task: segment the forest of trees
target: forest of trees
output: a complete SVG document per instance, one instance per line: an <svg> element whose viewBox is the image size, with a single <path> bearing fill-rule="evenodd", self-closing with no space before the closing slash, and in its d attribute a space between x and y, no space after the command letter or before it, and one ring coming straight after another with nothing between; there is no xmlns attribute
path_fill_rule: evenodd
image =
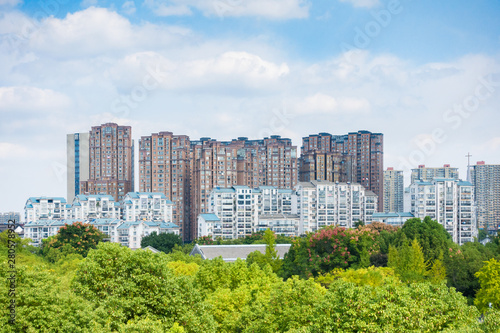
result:
<svg viewBox="0 0 500 333"><path fill-rule="evenodd" d="M330 226L298 238L279 237L268 230L231 243L267 243L266 253L252 253L247 261L225 262L220 258L206 261L188 255L193 244L180 245L178 238L155 235L146 239L146 244L155 244L165 252L155 253L144 250L132 250L115 243L101 242L104 236L92 226L83 224L67 225L59 234L44 241L40 249L30 246L28 241L4 232L0 234L0 251L2 255L0 294L0 332L303 332L498 332L500 325L500 237L494 237L485 245L475 242L459 246L453 243L444 228L432 219L410 219L401 229L378 223L351 229ZM276 243L292 243L291 247L284 260L279 259L274 248ZM15 298L11 296L12 257L15 248ZM9 323L11 299L15 299L15 324ZM198 243L225 243L221 240L197 239Z"/></svg>

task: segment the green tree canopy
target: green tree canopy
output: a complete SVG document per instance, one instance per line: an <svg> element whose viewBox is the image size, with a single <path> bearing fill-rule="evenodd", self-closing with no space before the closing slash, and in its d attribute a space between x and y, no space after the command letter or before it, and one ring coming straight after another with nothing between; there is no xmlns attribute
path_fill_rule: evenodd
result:
<svg viewBox="0 0 500 333"><path fill-rule="evenodd" d="M100 242L105 238L105 234L104 234L92 225L81 222L76 222L74 223L60 228L58 234L49 240L43 243L44 249L44 253L48 253L49 249L52 248L58 250L63 250L68 253L74 252L86 257L90 249L95 249Z"/></svg>
<svg viewBox="0 0 500 333"><path fill-rule="evenodd" d="M162 233L158 234L154 232L149 235L142 238L141 245L142 248L149 246L151 246L158 250L166 253L170 253L175 246L175 245L182 246L183 242L182 243L182 238L178 235L171 233Z"/></svg>

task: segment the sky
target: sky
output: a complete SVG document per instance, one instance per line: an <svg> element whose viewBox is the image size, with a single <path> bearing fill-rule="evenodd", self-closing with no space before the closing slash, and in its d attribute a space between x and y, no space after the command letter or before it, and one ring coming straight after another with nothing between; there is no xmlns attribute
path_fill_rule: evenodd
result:
<svg viewBox="0 0 500 333"><path fill-rule="evenodd" d="M471 153L471 164L481 161L500 165L500 2L495 0L388 0L151 0L131 1L87 0L80 1L60 0L34 1L0 0L0 212L23 211L26 200L32 196L66 196L66 134L87 131L93 126L109 122L131 126L136 145L140 137L163 131L188 135L194 140L204 136L224 141L243 136L256 140L274 134L290 138L300 151L302 137L323 132L339 134L365 130L384 134L384 168L391 167L404 171L407 185L411 169L423 164L434 167L450 164L459 168L461 178L466 178L467 154Z"/></svg>

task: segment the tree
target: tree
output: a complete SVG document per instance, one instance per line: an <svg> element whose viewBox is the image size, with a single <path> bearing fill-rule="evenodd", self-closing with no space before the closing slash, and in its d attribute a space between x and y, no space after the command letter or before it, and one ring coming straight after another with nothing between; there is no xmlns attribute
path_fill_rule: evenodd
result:
<svg viewBox="0 0 500 333"><path fill-rule="evenodd" d="M477 293L474 303L481 311L485 310L490 306L496 309L500 309L500 262L493 258L487 261L481 270L475 274L477 278L478 277L481 288Z"/></svg>
<svg viewBox="0 0 500 333"><path fill-rule="evenodd" d="M457 245L452 241L451 237L441 224L427 216L423 221L418 218L414 218L407 220L401 229L397 233L396 238L393 243L400 246L403 242L403 234L405 238L410 240L417 239L422 249L425 261L431 263L442 255L444 255L449 248L457 248Z"/></svg>
<svg viewBox="0 0 500 333"><path fill-rule="evenodd" d="M76 222L70 225L66 225L60 229L57 235L50 239L50 241L44 243L45 250L49 251L50 247L57 250L61 250L66 247L66 252L73 252L68 247L74 250L74 252L86 257L90 249L96 249L98 244L107 236L92 225L81 222Z"/></svg>
<svg viewBox="0 0 500 333"><path fill-rule="evenodd" d="M149 235L145 237L143 237L141 243L141 247L144 248L148 246L151 246L160 251L167 253L171 252L175 245L182 246L183 242L182 243L182 238L178 235L171 233L162 233L158 234L154 232Z"/></svg>

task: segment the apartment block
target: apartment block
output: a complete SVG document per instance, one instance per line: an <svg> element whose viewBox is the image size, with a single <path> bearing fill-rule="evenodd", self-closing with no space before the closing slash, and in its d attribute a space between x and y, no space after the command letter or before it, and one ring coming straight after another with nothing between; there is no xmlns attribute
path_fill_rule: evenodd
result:
<svg viewBox="0 0 500 333"><path fill-rule="evenodd" d="M170 132L162 132L141 138L139 152L140 156L139 160L140 176L139 185L141 191L163 192L174 204L173 215L173 222L181 226L181 232L185 240L190 240L197 237L198 229L196 225L198 220L198 215L210 212L209 200L212 189L217 188L226 188L238 185L247 185L253 188L262 185L288 189L292 190L297 181L297 154L296 147L291 145L291 140L275 136L258 140L249 140L243 137L229 141L220 141L209 138L204 138L194 141L183 135L174 135Z"/></svg>
<svg viewBox="0 0 500 333"><path fill-rule="evenodd" d="M474 187L472 183L458 180L451 178L444 178L434 177L433 181L416 181L410 185L411 203L411 212L415 217L423 219L428 216L435 220L443 226L451 236L454 242L461 245L467 242L473 241L473 237L477 237L476 218L476 208L474 202Z"/></svg>
<svg viewBox="0 0 500 333"><path fill-rule="evenodd" d="M120 203L115 201L113 196L109 195L85 195L81 194L75 196L71 206L71 218L82 221L91 221L95 219L119 219L121 216L121 212Z"/></svg>
<svg viewBox="0 0 500 333"><path fill-rule="evenodd" d="M185 234L185 230L189 230L190 198L191 165L190 144L189 137L184 135L174 135L170 132L161 132L159 133L154 133L150 136L142 136L139 142L139 190L142 192L148 192L163 193L167 199L173 203L172 212L172 222L179 226L181 234Z"/></svg>
<svg viewBox="0 0 500 333"><path fill-rule="evenodd" d="M90 133L76 133L72 134L67 134L67 202L73 202L74 197L80 193L80 182L85 181L89 179L89 169L90 165L89 152Z"/></svg>
<svg viewBox="0 0 500 333"><path fill-rule="evenodd" d="M377 210L377 195L371 191L365 189L361 184L343 183L337 183L322 181L313 181L309 182L300 182L297 186L297 207L300 218L299 233L314 232L325 226L334 225L349 228L353 228L355 223L360 220L368 224L372 222L372 216Z"/></svg>
<svg viewBox="0 0 500 333"><path fill-rule="evenodd" d="M384 171L384 213L395 212L404 212L404 180L403 171L395 170L390 166L388 169Z"/></svg>
<svg viewBox="0 0 500 333"><path fill-rule="evenodd" d="M53 220L60 220L68 218L70 213L66 208L66 199L62 197L30 197L26 202L24 207L25 215L25 221L26 223L40 220L44 219Z"/></svg>
<svg viewBox="0 0 500 333"><path fill-rule="evenodd" d="M496 230L500 228L500 164L486 164L482 160L472 167L471 172L471 181L475 189L475 195L477 206L477 220L479 228L489 230Z"/></svg>
<svg viewBox="0 0 500 333"><path fill-rule="evenodd" d="M443 167L427 167L424 165L419 165L417 169L411 169L411 184L418 180L426 182L430 182L435 178L446 178L458 180L459 176L458 168L450 167L450 164L444 164Z"/></svg>
<svg viewBox="0 0 500 333"><path fill-rule="evenodd" d="M154 232L158 234L163 233L172 233L178 235L180 231L178 226L172 223L161 222L145 221L136 221L134 222L124 222L119 226L117 227L118 237L118 241L121 245L126 246L132 249L137 249L141 248L142 238L148 236Z"/></svg>
<svg viewBox="0 0 500 333"><path fill-rule="evenodd" d="M216 188L212 190L210 197L210 214L201 213L198 217L198 222L203 224L198 226L198 236L210 236L214 238L219 237L227 239L241 238L263 229L263 225L261 221L264 217L274 216L279 219L276 215L280 215L282 221L284 215L290 215L296 211L293 204L294 200L294 195L292 190L279 189L271 186L264 186L254 189L247 186L242 186L236 185L229 188ZM266 221L268 226L279 225L269 218Z"/></svg>
<svg viewBox="0 0 500 333"><path fill-rule="evenodd" d="M120 126L114 123L108 123L92 127L89 136L89 179L80 181L80 194L93 194L110 195L114 197L115 201L120 201L126 193L134 191L134 145L130 126Z"/></svg>
<svg viewBox="0 0 500 333"><path fill-rule="evenodd" d="M300 181L305 181L318 180L348 182L358 183L378 196L378 211L383 211L383 134L379 133L372 133L368 131L358 131L349 133L345 135L332 135L328 133L321 133L303 138L302 153L300 162L301 168ZM321 157L325 153L336 153L342 156L332 157L329 162L327 156ZM341 168L342 161L344 161L344 169ZM320 156L313 157L315 152Z"/></svg>
<svg viewBox="0 0 500 333"><path fill-rule="evenodd" d="M172 201L168 200L163 193L155 192L130 192L125 195L122 204L122 216L124 220L129 222L136 221L157 221L172 222L172 217L173 205Z"/></svg>

